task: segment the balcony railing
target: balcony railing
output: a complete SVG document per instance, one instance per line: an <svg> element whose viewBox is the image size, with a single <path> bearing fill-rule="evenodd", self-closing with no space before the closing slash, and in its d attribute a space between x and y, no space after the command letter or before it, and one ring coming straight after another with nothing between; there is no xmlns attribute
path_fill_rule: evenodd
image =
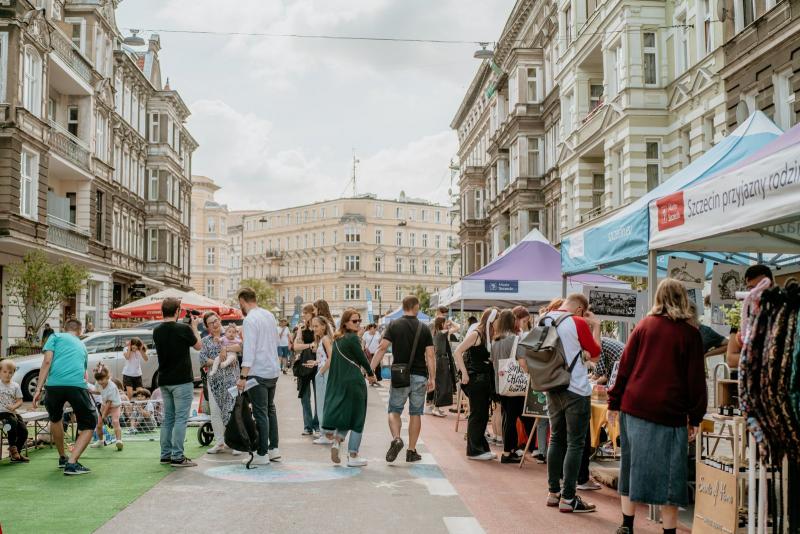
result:
<svg viewBox="0 0 800 534"><path fill-rule="evenodd" d="M85 254L88 253L88 231L52 215L48 215L47 220L48 224L47 235L47 242L54 245Z"/></svg>
<svg viewBox="0 0 800 534"><path fill-rule="evenodd" d="M72 163L91 173L91 153L84 143L78 138L74 136L66 130L59 124L54 121L50 121L51 131L51 145L57 153L68 160Z"/></svg>
<svg viewBox="0 0 800 534"><path fill-rule="evenodd" d="M92 84L92 68L88 61L83 57L70 40L65 37L56 29L50 32L51 39L51 43L56 54L68 65L69 65L76 74L90 85Z"/></svg>

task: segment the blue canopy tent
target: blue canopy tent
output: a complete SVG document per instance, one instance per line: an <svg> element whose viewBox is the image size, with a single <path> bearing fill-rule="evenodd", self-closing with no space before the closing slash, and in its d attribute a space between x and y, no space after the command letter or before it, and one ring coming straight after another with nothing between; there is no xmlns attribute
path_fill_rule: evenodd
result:
<svg viewBox="0 0 800 534"><path fill-rule="evenodd" d="M387 324L392 321L398 319L404 315L402 307L401 307L396 310L388 314L381 319L381 324ZM421 310L417 315L418 319L423 322L429 322L432 318L423 312Z"/></svg>
<svg viewBox="0 0 800 534"><path fill-rule="evenodd" d="M703 181L750 156L783 133L764 113L757 111L728 136L689 165L637 200L619 210L609 218L572 230L562 239L561 256L562 270L566 276L597 271L604 274L648 277L658 269L665 273L668 257L651 255L657 265L649 265L649 205L650 201ZM673 255L709 260L709 270L714 261L731 263L750 260L747 256L726 255L709 253L674 253Z"/></svg>

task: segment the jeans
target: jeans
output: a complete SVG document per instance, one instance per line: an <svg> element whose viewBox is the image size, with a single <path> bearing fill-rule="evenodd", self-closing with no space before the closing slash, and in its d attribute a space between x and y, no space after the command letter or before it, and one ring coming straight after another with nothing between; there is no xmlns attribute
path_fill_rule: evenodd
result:
<svg viewBox="0 0 800 534"><path fill-rule="evenodd" d="M569 391L547 392L551 431L550 443L547 460L549 491L554 494L561 493L562 499L571 500L575 497L577 479L590 421L590 396L585 397ZM560 482L563 478L563 490Z"/></svg>
<svg viewBox="0 0 800 534"><path fill-rule="evenodd" d="M225 428L222 417L222 412L217 403L212 391L211 387L208 387L208 398L210 410L211 423L216 441L216 445L224 445L224 436Z"/></svg>
<svg viewBox="0 0 800 534"><path fill-rule="evenodd" d="M519 436L517 429L517 421L523 412L525 397L516 397L500 396L500 403L502 407L502 422L504 453L512 453L518 449Z"/></svg>
<svg viewBox="0 0 800 534"><path fill-rule="evenodd" d="M469 398L470 411L467 429L467 456L477 456L490 451L489 445L485 437L486 430L489 419L489 414L493 376L489 374L482 374L478 375L470 374L468 385L462 385L462 389Z"/></svg>
<svg viewBox="0 0 800 534"><path fill-rule="evenodd" d="M161 458L170 458L175 461L184 458L184 444L187 424L193 399L193 383L186 383L177 385L165 385L160 387L162 394L164 414L160 435Z"/></svg>
<svg viewBox="0 0 800 534"><path fill-rule="evenodd" d="M423 415L427 390L427 386L428 378L420 375L410 374L410 386L401 388L391 387L388 405L388 413L393 413L402 414L405 408L406 400L409 403L409 416L419 416Z"/></svg>
<svg viewBox="0 0 800 534"><path fill-rule="evenodd" d="M543 455L546 459L548 452L548 443L547 434L549 427L549 420L545 419L540 419L537 425L536 429L537 435L536 437L538 449L538 453Z"/></svg>
<svg viewBox="0 0 800 534"><path fill-rule="evenodd" d="M578 485L587 483L590 478L590 460L594 449L591 444L591 435L590 430L587 430L585 442L582 454L581 462L578 474L577 481Z"/></svg>
<svg viewBox="0 0 800 534"><path fill-rule="evenodd" d="M15 447L20 451L24 449L28 438L28 430L21 416L7 412L0 412L0 428L6 424L10 425L10 428L7 433L8 443L10 447Z"/></svg>
<svg viewBox="0 0 800 534"><path fill-rule="evenodd" d="M316 399L316 378L311 379L310 386L305 388L302 396L300 397L303 417L304 430L308 432L315 431L319 431L319 425L318 410L316 404L312 411L312 387L314 390L314 395Z"/></svg>
<svg viewBox="0 0 800 534"><path fill-rule="evenodd" d="M317 419L319 424L324 423L324 408L326 389L328 378L328 372L322 374L318 372L315 377L316 393L315 392L316 400Z"/></svg>
<svg viewBox="0 0 800 534"><path fill-rule="evenodd" d="M357 454L360 448L362 437L362 433L353 431L349 431L350 435L348 442L348 452ZM348 431L342 431L336 430L335 433L343 442L346 437Z"/></svg>
<svg viewBox="0 0 800 534"><path fill-rule="evenodd" d="M247 391L248 392L251 402L254 417L259 435L259 441L257 450L257 454L261 456L266 455L269 450L278 448L278 421L274 399L276 390L277 378L268 379L257 377L252 377L257 380L258 384Z"/></svg>

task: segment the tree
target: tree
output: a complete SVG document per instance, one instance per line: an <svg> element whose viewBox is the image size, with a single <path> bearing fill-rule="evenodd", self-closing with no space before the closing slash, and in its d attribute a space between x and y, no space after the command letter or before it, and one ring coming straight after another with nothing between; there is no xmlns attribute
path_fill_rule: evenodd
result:
<svg viewBox="0 0 800 534"><path fill-rule="evenodd" d="M420 302L420 310L426 313L430 314L431 308L431 294L421 285L414 286L410 286L404 287L408 292L418 298Z"/></svg>
<svg viewBox="0 0 800 534"><path fill-rule="evenodd" d="M271 310L277 306L276 293L273 287L265 281L259 279L252 278L246 279L241 282L241 287L249 287L255 291L258 305L263 308Z"/></svg>
<svg viewBox="0 0 800 534"><path fill-rule="evenodd" d="M77 294L88 279L88 272L84 267L68 262L50 263L42 251L34 251L27 254L20 263L11 264L9 268L10 276L7 287L11 302L19 309L27 335L36 335L58 306L66 299Z"/></svg>

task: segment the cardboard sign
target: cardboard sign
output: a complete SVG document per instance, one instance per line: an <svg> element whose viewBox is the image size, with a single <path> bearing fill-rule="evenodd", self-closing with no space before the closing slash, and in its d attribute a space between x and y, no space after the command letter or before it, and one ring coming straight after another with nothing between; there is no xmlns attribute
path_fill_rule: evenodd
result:
<svg viewBox="0 0 800 534"><path fill-rule="evenodd" d="M698 463L696 474L696 500L692 530L692 534L732 534L736 531L738 519L737 486L736 474L723 471L702 463Z"/></svg>
<svg viewBox="0 0 800 534"><path fill-rule="evenodd" d="M548 417L546 394L541 392L532 391L529 381L528 385L523 412L522 416L533 417Z"/></svg>

